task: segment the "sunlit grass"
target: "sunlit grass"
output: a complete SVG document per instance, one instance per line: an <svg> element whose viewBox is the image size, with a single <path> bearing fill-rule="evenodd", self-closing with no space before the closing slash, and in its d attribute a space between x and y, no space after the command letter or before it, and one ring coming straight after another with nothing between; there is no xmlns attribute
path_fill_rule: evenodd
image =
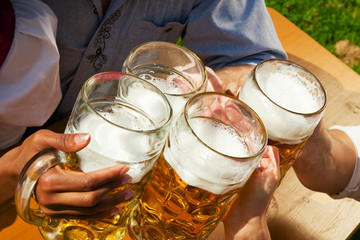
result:
<svg viewBox="0 0 360 240"><path fill-rule="evenodd" d="M355 45L360 46L360 0L319 0L315 1L311 0L265 0L267 6L274 8L308 34L314 39L335 55L335 46L336 42L347 39ZM358 61L358 64L350 66L360 74L360 65Z"/></svg>

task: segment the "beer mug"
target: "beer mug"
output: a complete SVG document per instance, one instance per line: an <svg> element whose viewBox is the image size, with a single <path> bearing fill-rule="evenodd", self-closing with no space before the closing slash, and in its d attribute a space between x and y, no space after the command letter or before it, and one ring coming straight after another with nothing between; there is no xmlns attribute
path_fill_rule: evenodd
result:
<svg viewBox="0 0 360 240"><path fill-rule="evenodd" d="M269 59L259 63L245 81L239 93L239 99L248 104L260 117L263 121L268 132L269 144L279 148L280 158L280 168L281 180L283 178L298 156L302 148L318 124L324 112L326 106L327 100L325 89L316 77L304 68L290 61L278 59Z"/></svg>
<svg viewBox="0 0 360 240"><path fill-rule="evenodd" d="M20 217L27 222L38 226L41 233L45 239L98 239L104 240L121 239L126 229L131 214L138 201L144 186L148 179L154 163L159 156L165 143L172 117L172 109L167 99L159 89L146 81L137 77L117 72L104 72L91 77L83 86L74 106L72 113L68 121L65 133L88 133L92 136L89 145L77 153L65 153L55 150L47 150L39 154L23 170L19 180L15 198L17 210ZM38 209L30 208L31 194L35 184L43 172L59 163L64 169L68 169L88 172L120 164L128 165L129 169L128 173L133 179L129 184L113 190L111 194L127 189L132 189L135 193L133 197L118 206L120 213L110 218L98 220L52 219L47 217Z"/></svg>
<svg viewBox="0 0 360 240"><path fill-rule="evenodd" d="M254 111L245 104L237 99L221 93L207 92L195 95L187 102L184 110L173 123L163 152L155 164L154 169L128 227L128 233L132 239L152 239L156 240L175 239L206 239L221 220L233 200L259 163L267 144L267 134L263 124Z"/></svg>
<svg viewBox="0 0 360 240"><path fill-rule="evenodd" d="M147 42L136 47L130 52L123 65L123 72L132 74L140 77L150 82L159 88L167 97L170 102L173 109L173 114L175 118L183 109L188 99L196 94L205 90L207 81L207 75L205 67L201 60L197 56L196 54L185 48L169 42L153 41L155 42Z"/></svg>

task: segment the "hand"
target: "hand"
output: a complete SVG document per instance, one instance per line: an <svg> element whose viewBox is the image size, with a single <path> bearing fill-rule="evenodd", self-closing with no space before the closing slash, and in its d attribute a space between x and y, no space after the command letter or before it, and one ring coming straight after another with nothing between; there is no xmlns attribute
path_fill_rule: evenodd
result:
<svg viewBox="0 0 360 240"><path fill-rule="evenodd" d="M225 67L215 72L211 68L206 67L208 75L208 82L207 91L213 91L226 93L233 96L237 96L243 83L254 67L255 66L249 65L241 65L237 66Z"/></svg>
<svg viewBox="0 0 360 240"><path fill-rule="evenodd" d="M206 67L207 74L208 78L207 84L206 91L225 92L225 87L224 83L214 71L214 70L208 67Z"/></svg>
<svg viewBox="0 0 360 240"><path fill-rule="evenodd" d="M133 191L122 192L112 195L107 195L113 188L121 186L127 183L131 180L126 174L128 168L122 165L118 165L107 169L97 171L87 174L80 172L74 172L63 170L58 166L48 171L41 176L36 187L36 194L39 205L43 212L52 217L62 217L66 216L76 218L98 218L113 215L120 210L114 206L131 197ZM49 148L54 148L66 152L75 152L80 150L86 146L90 141L90 136L87 134L60 134L52 132L48 130L40 130L29 137L24 141L22 145L12 150L4 156L8 159L11 157L16 166L14 173L18 177L22 168L31 157L42 150Z"/></svg>
<svg viewBox="0 0 360 240"><path fill-rule="evenodd" d="M47 171L39 180L36 189L36 193L37 201L43 213L50 217L57 218L71 218L84 219L92 218L97 219L109 217L119 213L120 209L115 206L131 198L134 192L131 190L121 191L115 194L108 194L115 188L125 185L131 181L131 177L125 174L129 169L121 164L116 166L88 173L68 171L62 169L58 166Z"/></svg>
<svg viewBox="0 0 360 240"><path fill-rule="evenodd" d="M223 219L225 230L226 239L270 239L270 236L266 222L266 213L273 195L279 183L280 178L279 163L280 159L277 147L268 146L260 163L260 168L255 169L252 175L246 184L240 191L238 196L232 204L229 210Z"/></svg>

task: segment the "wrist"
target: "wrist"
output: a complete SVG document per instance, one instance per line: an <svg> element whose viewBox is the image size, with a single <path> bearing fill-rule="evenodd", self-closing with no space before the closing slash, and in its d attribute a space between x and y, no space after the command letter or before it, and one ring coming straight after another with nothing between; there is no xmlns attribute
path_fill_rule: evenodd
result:
<svg viewBox="0 0 360 240"><path fill-rule="evenodd" d="M227 240L234 240L253 239L255 240L270 239L270 234L268 228L265 214L258 216L254 216L250 218L246 217L241 217L240 215L236 216L228 217L224 220L225 235Z"/></svg>
<svg viewBox="0 0 360 240"><path fill-rule="evenodd" d="M1 165L0 166L0 175L2 176L2 180L0 182L0 204L1 204L13 197L16 187L19 175L19 167L16 163L17 149L14 149L10 151L1 156L0 161Z"/></svg>

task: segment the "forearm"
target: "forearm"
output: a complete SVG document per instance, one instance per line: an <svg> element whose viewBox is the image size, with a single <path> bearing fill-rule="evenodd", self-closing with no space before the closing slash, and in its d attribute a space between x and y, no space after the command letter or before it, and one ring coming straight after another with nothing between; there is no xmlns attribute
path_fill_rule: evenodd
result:
<svg viewBox="0 0 360 240"><path fill-rule="evenodd" d="M351 140L347 135L347 134L339 130L328 130L321 127L317 130L305 145L303 155L294 163L294 169L299 179L303 185L310 189L331 194L337 193L343 190L349 181L353 173L356 161L356 153L355 148Z"/></svg>
<svg viewBox="0 0 360 240"><path fill-rule="evenodd" d="M13 197L16 187L20 171L21 171L22 167L14 162L15 161L11 161L13 157L13 156L17 154L17 149L13 149L2 156L0 158L0 174L1 178L0 185L0 205L4 203Z"/></svg>

